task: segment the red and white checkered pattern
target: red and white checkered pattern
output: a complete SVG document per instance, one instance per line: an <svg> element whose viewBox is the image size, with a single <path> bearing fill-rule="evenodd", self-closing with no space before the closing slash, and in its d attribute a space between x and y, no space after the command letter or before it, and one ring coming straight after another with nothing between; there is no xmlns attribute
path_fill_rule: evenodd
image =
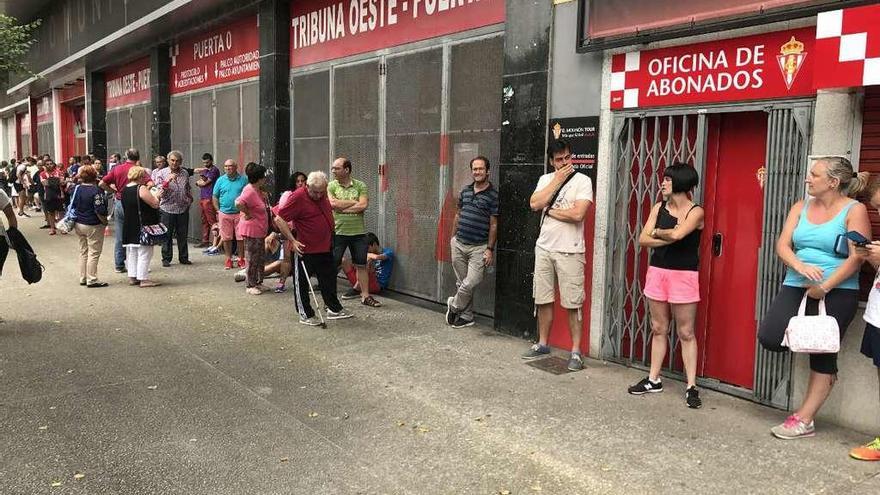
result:
<svg viewBox="0 0 880 495"><path fill-rule="evenodd" d="M880 4L832 11L820 13L817 19L816 40L816 66L814 72L814 85L815 89L839 87L854 87L880 84Z"/></svg>
<svg viewBox="0 0 880 495"><path fill-rule="evenodd" d="M611 109L637 108L639 105L639 89L633 84L627 85L627 74L635 72L640 69L640 51L626 53L613 55L610 86L611 95Z"/></svg>

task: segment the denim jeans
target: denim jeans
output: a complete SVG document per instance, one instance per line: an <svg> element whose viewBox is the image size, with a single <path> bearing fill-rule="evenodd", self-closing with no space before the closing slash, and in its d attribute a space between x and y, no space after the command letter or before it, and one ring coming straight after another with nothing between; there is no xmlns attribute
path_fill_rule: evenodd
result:
<svg viewBox="0 0 880 495"><path fill-rule="evenodd" d="M122 270L126 268L126 252L123 246L123 235L124 213L122 201L117 199L114 203L114 225L115 229L114 233L115 239L114 254L115 268Z"/></svg>

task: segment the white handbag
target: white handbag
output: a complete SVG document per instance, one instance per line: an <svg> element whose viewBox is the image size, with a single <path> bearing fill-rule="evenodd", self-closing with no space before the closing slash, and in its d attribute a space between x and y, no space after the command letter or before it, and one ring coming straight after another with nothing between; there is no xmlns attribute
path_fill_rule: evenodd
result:
<svg viewBox="0 0 880 495"><path fill-rule="evenodd" d="M805 316L807 296L804 295L799 308L798 314L790 319L781 345L789 348L792 352L807 353L838 353L840 346L840 333L838 324L835 318L827 315L824 298L819 301L819 314L814 316Z"/></svg>

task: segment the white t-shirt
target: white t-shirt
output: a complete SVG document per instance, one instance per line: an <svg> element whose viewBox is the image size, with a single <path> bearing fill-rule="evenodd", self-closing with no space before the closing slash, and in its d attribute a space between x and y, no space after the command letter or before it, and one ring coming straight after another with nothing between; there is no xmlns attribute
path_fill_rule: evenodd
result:
<svg viewBox="0 0 880 495"><path fill-rule="evenodd" d="M585 253L584 229L583 222L574 223L564 222L545 216L536 245L545 250L554 252L575 253ZM563 210L573 208L576 201L585 200L593 201L592 184L591 180L588 176L576 172L573 177L563 187L551 208ZM553 179L553 173L549 173L540 177L535 192L539 191L548 185Z"/></svg>
<svg viewBox="0 0 880 495"><path fill-rule="evenodd" d="M872 284L863 318L868 323L880 329L880 273L879 271Z"/></svg>
<svg viewBox="0 0 880 495"><path fill-rule="evenodd" d="M27 172L27 165L25 164L19 164L16 168L16 173L15 182L22 184L22 174Z"/></svg>

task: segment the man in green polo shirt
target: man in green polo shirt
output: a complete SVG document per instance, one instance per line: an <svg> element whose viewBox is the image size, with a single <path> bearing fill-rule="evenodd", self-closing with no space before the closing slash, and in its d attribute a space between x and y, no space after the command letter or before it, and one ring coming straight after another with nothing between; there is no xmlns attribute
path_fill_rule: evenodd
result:
<svg viewBox="0 0 880 495"><path fill-rule="evenodd" d="M343 296L343 300L360 296L363 305L374 307L382 306L379 302L369 294L369 284L367 266L367 246L364 212L369 204L368 191L365 183L351 177L352 165L348 158L341 157L334 160L331 169L335 179L328 184L327 193L333 210L335 229L333 254L337 269L339 268L345 251L349 251L352 262L356 268L360 291L351 290Z"/></svg>

